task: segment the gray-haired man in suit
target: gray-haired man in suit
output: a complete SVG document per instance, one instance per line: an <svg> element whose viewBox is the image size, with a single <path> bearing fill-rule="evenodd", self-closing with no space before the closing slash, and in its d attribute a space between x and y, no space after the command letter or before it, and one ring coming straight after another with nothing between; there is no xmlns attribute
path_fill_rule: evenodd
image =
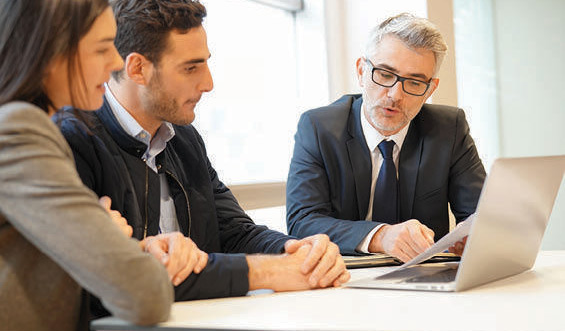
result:
<svg viewBox="0 0 565 331"><path fill-rule="evenodd" d="M301 116L295 138L295 147L287 183L287 226L290 234L303 237L316 233L326 233L340 248L342 254L385 252L406 261L422 252L449 231L448 202L458 223L474 212L485 177L485 172L469 130L463 110L453 107L424 104L438 86L439 80L436 76L447 49L445 42L436 27L427 20L407 14L401 14L384 21L374 29L366 48L366 53L356 61L356 71L362 95L345 95L331 105L308 111ZM461 252L465 243L461 242L454 247L454 251Z"/></svg>

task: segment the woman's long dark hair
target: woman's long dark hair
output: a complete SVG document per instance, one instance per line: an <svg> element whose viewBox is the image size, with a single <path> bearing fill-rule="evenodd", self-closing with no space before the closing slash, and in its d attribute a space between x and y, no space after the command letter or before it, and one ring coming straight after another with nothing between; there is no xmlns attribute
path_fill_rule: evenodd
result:
<svg viewBox="0 0 565 331"><path fill-rule="evenodd" d="M15 100L30 102L47 111L53 104L45 92L43 81L47 66L55 57L62 55L69 59L68 63L69 89L73 106L76 98L72 93L74 84L79 83L73 81L72 77L76 77L76 70L81 68L77 55L79 41L88 32L95 20L109 5L107 0L0 0L0 105Z"/></svg>

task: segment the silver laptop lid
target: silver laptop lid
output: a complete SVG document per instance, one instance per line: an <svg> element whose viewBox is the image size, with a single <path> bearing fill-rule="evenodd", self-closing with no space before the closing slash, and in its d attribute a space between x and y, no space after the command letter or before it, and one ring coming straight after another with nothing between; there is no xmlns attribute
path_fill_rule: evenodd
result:
<svg viewBox="0 0 565 331"><path fill-rule="evenodd" d="M559 156L516 158L500 158L495 161L482 191L475 217L457 275L455 291L459 291L525 271L533 266L562 180L565 173L565 155Z"/></svg>

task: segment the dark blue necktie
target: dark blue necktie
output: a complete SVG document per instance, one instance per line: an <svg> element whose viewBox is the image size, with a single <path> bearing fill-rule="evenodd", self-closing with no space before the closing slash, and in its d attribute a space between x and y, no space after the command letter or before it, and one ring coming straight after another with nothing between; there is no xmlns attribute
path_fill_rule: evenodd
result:
<svg viewBox="0 0 565 331"><path fill-rule="evenodd" d="M393 159L393 148L395 144L394 141L383 141L377 145L383 157L383 161L379 173L376 183L374 193L372 215L372 220L391 224L398 223L398 218L397 214L398 208L398 189L396 169Z"/></svg>

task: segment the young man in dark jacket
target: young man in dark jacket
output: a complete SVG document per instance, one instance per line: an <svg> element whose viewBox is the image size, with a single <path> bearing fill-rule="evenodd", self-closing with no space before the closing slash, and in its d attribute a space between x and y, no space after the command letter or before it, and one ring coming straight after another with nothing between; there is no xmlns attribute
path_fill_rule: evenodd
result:
<svg viewBox="0 0 565 331"><path fill-rule="evenodd" d="M245 295L249 290L268 288L276 291L297 290L339 285L350 279L337 246L329 241L327 235L316 235L298 241L281 233L256 225L243 211L230 191L220 180L209 160L201 137L191 124L195 117L194 109L202 94L214 88L207 62L210 54L202 21L207 11L198 1L153 0L149 1L120 0L113 3L118 29L115 44L125 62L123 70L115 73L107 85L104 105L89 119L89 126L68 112L57 120L73 150L78 170L85 184L98 194L112 197L112 209L121 212L133 229L133 236L140 239L160 233L179 231L194 241L199 248L209 254L208 265L198 274L194 273L184 280L174 279L176 300L183 300ZM277 255L245 255L255 253L265 253Z"/></svg>

